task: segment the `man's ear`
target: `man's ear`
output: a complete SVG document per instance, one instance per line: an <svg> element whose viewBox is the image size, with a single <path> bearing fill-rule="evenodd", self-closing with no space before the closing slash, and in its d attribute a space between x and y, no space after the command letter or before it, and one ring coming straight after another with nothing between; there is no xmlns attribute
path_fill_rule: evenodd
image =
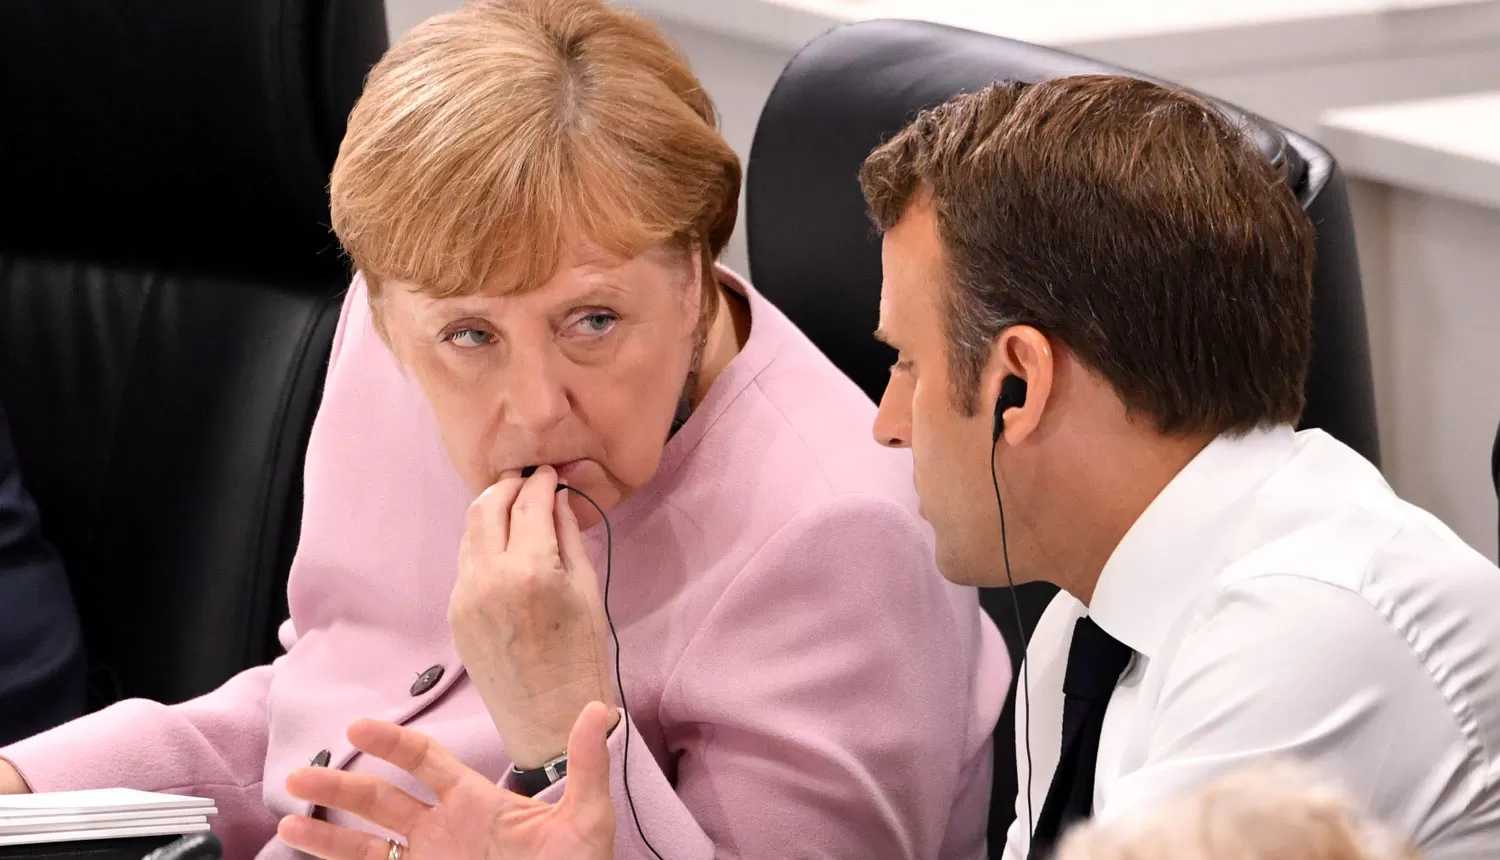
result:
<svg viewBox="0 0 1500 860"><path fill-rule="evenodd" d="M1053 352L1048 338L1032 326L1016 325L1005 329L992 343L989 359L981 375L980 386L980 409L986 414L992 414L1007 376L1017 376L1026 383L1026 395L1024 405L1009 408L1004 412L1003 432L1007 445L1019 445L1036 431L1053 390L1055 368Z"/></svg>

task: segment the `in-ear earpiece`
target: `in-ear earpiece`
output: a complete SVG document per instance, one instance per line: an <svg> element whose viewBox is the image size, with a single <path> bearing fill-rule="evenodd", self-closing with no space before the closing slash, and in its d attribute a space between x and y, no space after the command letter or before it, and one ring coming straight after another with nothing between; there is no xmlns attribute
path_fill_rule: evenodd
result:
<svg viewBox="0 0 1500 860"><path fill-rule="evenodd" d="M1024 379L1013 374L1005 377L994 411L992 442L997 442L1004 429L1004 420L1003 416L1006 410L1024 406L1027 396L1027 384Z"/></svg>
<svg viewBox="0 0 1500 860"><path fill-rule="evenodd" d="M988 458L999 518L1002 558L1018 631L1023 642L1029 641L1030 635L1025 622L1016 590L1009 557L1004 506L997 474L995 451L1004 428L1004 414L1007 409L1024 407L1027 397L1027 382L1022 378L1014 374L1004 377L994 411L992 447ZM1017 691L1023 698L1025 707L1021 718L1026 760L1026 784L1020 787L1027 799L1026 807L1028 846L1035 847L1035 825L1032 807L1032 777L1034 770L1030 740L1030 715L1032 711L1029 693L1029 661L1022 661Z"/></svg>

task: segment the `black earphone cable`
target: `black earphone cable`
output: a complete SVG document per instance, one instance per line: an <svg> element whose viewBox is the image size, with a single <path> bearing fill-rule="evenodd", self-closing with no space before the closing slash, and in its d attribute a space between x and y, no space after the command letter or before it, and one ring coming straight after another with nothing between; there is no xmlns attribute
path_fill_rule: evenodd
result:
<svg viewBox="0 0 1500 860"><path fill-rule="evenodd" d="M1005 514L999 486L995 461L1001 434L996 432L991 451L990 468L1000 521L1003 560L1018 630L1024 648L1029 642L1029 635L1026 629L1009 561ZM1025 711L1023 722L1024 743L1027 763L1026 797L1028 848L1028 857L1034 844L1034 817L1032 787L1033 767L1029 727L1031 707L1029 692L1029 662L1025 658L1024 651L1018 688L1023 695Z"/></svg>
<svg viewBox="0 0 1500 860"><path fill-rule="evenodd" d="M557 487L558 491L566 490L577 495L591 505L599 514L606 530L606 573L603 594L603 606L609 630L615 646L614 667L621 707L624 713L621 719L625 731L623 742L622 780L628 805L638 834L645 845L658 860L665 860L644 833L632 794L629 780L630 730L630 713L621 671L620 653L621 649L619 637L609 607L609 598L612 575L612 557L613 549L612 526L601 506L585 493L560 482Z"/></svg>

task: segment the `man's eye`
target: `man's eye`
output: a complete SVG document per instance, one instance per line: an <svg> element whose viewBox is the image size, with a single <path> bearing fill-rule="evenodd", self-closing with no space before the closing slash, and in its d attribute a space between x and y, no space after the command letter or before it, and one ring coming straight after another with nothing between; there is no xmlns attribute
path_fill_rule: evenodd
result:
<svg viewBox="0 0 1500 860"><path fill-rule="evenodd" d="M912 367L911 361L907 359L901 358L896 361L891 367L891 373L909 373Z"/></svg>
<svg viewBox="0 0 1500 860"><path fill-rule="evenodd" d="M494 337L483 330L472 328L464 328L452 331L445 335L444 340L462 348L473 348L488 345Z"/></svg>

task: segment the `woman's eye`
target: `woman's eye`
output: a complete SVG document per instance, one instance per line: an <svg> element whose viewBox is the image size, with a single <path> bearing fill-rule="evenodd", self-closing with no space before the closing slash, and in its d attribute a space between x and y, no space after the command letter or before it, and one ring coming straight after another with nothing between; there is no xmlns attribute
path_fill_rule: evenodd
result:
<svg viewBox="0 0 1500 860"><path fill-rule="evenodd" d="M462 348L473 348L488 345L492 340L492 335L482 330L473 328L465 328L452 331L445 335L445 340Z"/></svg>
<svg viewBox="0 0 1500 860"><path fill-rule="evenodd" d="M604 334L610 331L619 319L615 314L601 311L588 314L578 318L573 327L580 333L589 336L596 336Z"/></svg>

